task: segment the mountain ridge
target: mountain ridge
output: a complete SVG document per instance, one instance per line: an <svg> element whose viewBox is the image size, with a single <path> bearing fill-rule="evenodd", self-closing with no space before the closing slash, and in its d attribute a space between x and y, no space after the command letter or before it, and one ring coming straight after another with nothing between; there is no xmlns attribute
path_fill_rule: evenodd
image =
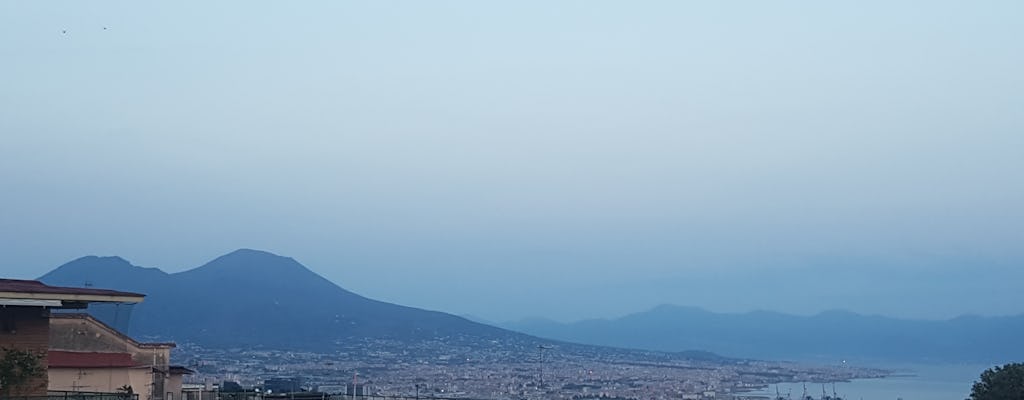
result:
<svg viewBox="0 0 1024 400"><path fill-rule="evenodd" d="M167 273L156 268L137 267L121 257L86 256L67 262L39 278L44 283L67 286L80 286L86 284L118 290L133 290L147 295L146 300L131 307L131 324L128 328L134 334L200 343L213 346L238 345L307 348L326 348L346 339L371 337L407 340L424 340L437 337L524 338L529 336L470 321L454 315L373 300L349 291L317 274L292 258L252 249L240 249L214 259L196 268L174 273ZM121 327L126 325L115 320L113 325ZM95 312L104 314L102 305Z"/></svg>
<svg viewBox="0 0 1024 400"><path fill-rule="evenodd" d="M259 250L239 249L188 270L173 273L134 265L120 257L85 256L71 261L38 278L45 283L67 286L86 285L145 293L148 299L125 310L116 307L106 312L118 319L131 314L130 320L110 323L131 334L220 347L241 345L259 347L326 349L351 339L419 340L465 338L477 340L533 340L671 353L708 352L728 357L773 359L951 362L1001 360L1024 357L1024 350L1017 349L1016 338L1024 336L1024 316L988 317L965 315L948 320L907 320L875 315L864 315L845 310L827 310L808 317L763 310L740 313L714 313L697 307L662 304L646 311L608 319L591 319L566 323L540 318L497 324L475 317L466 317L378 301L349 291L311 270L294 259ZM102 306L93 311L103 315Z"/></svg>
<svg viewBox="0 0 1024 400"><path fill-rule="evenodd" d="M698 348L728 357L811 360L839 360L935 362L988 362L1024 358L1024 350L1019 349L1014 338L1024 336L1024 315L988 317L965 315L945 320L916 320L861 314L846 310L828 310L809 316L804 316L761 310L738 313L717 313L690 306L676 306L663 304L644 311L609 319L590 319L567 323L531 318L498 324L504 328L546 338L586 344L656 351L678 351L685 348Z"/></svg>

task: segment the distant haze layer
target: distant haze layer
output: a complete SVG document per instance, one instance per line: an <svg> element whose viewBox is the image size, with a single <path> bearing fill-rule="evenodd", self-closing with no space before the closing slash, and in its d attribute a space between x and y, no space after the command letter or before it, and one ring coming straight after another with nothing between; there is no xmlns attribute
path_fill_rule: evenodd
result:
<svg viewBox="0 0 1024 400"><path fill-rule="evenodd" d="M320 275L370 298L501 321L536 315L562 320L624 315L667 302L719 311L773 310L802 314L837 308L902 317L943 318L963 314L1004 315L1024 312L1024 178L1024 23L1024 1L706 2L599 2L311 2L267 4L237 1L162 4L119 1L96 3L0 2L0 269L5 277L32 278L84 254L121 255L141 265L179 272L235 248L260 248L295 257Z"/></svg>

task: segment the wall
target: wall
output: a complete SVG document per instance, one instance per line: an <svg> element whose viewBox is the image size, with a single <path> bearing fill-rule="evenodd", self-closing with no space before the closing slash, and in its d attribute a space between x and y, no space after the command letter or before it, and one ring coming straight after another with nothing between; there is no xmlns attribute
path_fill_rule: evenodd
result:
<svg viewBox="0 0 1024 400"><path fill-rule="evenodd" d="M45 368L48 363L47 356L49 345L49 311L42 307L0 306L0 347L34 351L42 355L41 364ZM27 396L45 396L47 392L47 376L44 374L38 378L32 380L17 390L12 391L10 395Z"/></svg>
<svg viewBox="0 0 1024 400"><path fill-rule="evenodd" d="M183 381L183 376L180 374L172 374L168 377L165 389L165 400L181 400L182 387ZM170 396L166 396L169 392Z"/></svg>
<svg viewBox="0 0 1024 400"><path fill-rule="evenodd" d="M130 385L134 393L139 395L139 400L150 400L150 387L152 383L152 369L148 367L135 367L133 368L53 368L49 369L50 390L59 391L75 391L113 393L117 392L119 388L125 385Z"/></svg>

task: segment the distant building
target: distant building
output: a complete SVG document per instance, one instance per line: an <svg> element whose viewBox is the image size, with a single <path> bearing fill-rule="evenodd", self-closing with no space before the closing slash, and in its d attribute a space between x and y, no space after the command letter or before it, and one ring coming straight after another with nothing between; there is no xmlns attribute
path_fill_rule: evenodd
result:
<svg viewBox="0 0 1024 400"><path fill-rule="evenodd" d="M350 383L346 385L345 394L348 396L366 396L370 394L370 388L363 384L354 383Z"/></svg>
<svg viewBox="0 0 1024 400"><path fill-rule="evenodd" d="M264 380L263 386L264 392L275 393L293 393L302 391L303 379L296 377L290 378L273 378Z"/></svg>
<svg viewBox="0 0 1024 400"><path fill-rule="evenodd" d="M338 384L326 384L317 386L316 391L323 393L330 394L342 394L346 393L348 385Z"/></svg>

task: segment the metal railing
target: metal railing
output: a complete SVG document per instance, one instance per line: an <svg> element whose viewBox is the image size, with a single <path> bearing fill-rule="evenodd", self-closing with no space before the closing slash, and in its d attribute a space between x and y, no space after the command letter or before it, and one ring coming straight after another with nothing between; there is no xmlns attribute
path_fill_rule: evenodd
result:
<svg viewBox="0 0 1024 400"><path fill-rule="evenodd" d="M428 395L389 395L377 394L357 395L333 394L314 392L281 393L269 394L249 391L241 392L196 391L183 392L181 400L491 400L468 397L443 397Z"/></svg>
<svg viewBox="0 0 1024 400"><path fill-rule="evenodd" d="M88 392L56 391L50 391L44 396L8 396L0 395L0 400L138 400L138 394L116 393Z"/></svg>

